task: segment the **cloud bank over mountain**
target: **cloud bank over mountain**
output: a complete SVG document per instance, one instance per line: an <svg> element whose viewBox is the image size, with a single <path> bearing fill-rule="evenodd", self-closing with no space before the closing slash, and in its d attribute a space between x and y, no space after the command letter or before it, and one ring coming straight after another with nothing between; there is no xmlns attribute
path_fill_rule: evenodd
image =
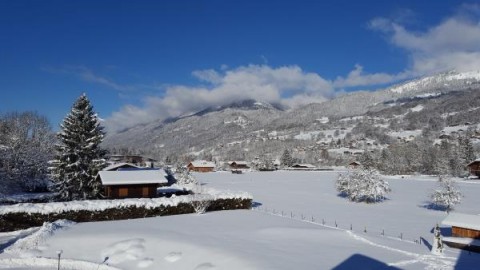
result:
<svg viewBox="0 0 480 270"><path fill-rule="evenodd" d="M380 17L372 19L367 25L370 30L381 33L392 46L404 50L410 64L402 71L392 75L384 72L372 73L366 72L360 63L356 63L351 71L345 76L338 76L334 79L328 79L317 73L306 71L296 65L290 65L274 67L267 65L249 65L232 68L223 67L219 69L196 70L191 73L199 81L194 85L171 85L166 87L161 95L152 95L144 98L142 106L126 105L105 120L108 131L116 131L139 124L191 113L208 107L222 105L245 99L252 99L294 107L325 101L349 89L377 85L385 85L403 80L450 70L455 70L460 72L480 69L480 5L462 5L453 15L422 31L410 30L403 19ZM117 88L121 86L112 82Z"/></svg>

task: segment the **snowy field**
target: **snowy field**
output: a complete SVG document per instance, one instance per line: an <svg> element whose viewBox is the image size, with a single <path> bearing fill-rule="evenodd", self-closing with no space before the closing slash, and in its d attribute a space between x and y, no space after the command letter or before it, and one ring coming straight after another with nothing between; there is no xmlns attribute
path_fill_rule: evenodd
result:
<svg viewBox="0 0 480 270"><path fill-rule="evenodd" d="M251 172L240 175L222 172L195 175L205 186L218 189L250 192L253 196L256 207L252 210L213 212L202 215L195 214L119 221L76 224L64 221L38 228L8 233L0 233L0 269L57 269L57 251L62 250L61 269L271 269L474 269L480 262L480 255L447 248L443 256L430 255L430 245L433 239L432 227L447 215L443 212L426 208L428 195L436 185L436 178L424 177L388 177L392 190L387 201L377 204L352 203L338 196L334 188L337 172ZM465 197L457 208L458 212L477 214L480 203L480 181L462 181L459 185Z"/></svg>

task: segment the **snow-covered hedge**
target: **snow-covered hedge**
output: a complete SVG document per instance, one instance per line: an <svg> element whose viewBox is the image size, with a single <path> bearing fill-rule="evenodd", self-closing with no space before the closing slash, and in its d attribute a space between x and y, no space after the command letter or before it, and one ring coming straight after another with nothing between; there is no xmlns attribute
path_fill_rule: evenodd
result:
<svg viewBox="0 0 480 270"><path fill-rule="evenodd" d="M218 191L210 189L202 194L198 194L165 198L158 198L148 199L144 198L134 199L102 200L73 201L69 202L39 203L36 204L28 203L5 206L0 206L0 231L8 231L28 228L35 226L40 226L45 222L52 222L59 219L66 219L79 222L114 220L128 219L179 214L195 213L194 204L199 201L210 201L207 211L242 209L248 209L251 207L252 197L249 193Z"/></svg>

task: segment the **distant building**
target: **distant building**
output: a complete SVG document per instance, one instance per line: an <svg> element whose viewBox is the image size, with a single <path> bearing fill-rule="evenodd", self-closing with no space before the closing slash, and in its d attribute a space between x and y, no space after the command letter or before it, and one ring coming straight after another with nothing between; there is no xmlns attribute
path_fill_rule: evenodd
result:
<svg viewBox="0 0 480 270"><path fill-rule="evenodd" d="M352 161L354 162L350 162L348 165L349 168L354 169L355 169L361 166L361 163L360 163L356 161Z"/></svg>
<svg viewBox="0 0 480 270"><path fill-rule="evenodd" d="M215 164L212 162L207 161L203 160L196 160L198 161L193 161L188 164L187 167L189 171L200 172L210 172L214 171L215 167Z"/></svg>
<svg viewBox="0 0 480 270"><path fill-rule="evenodd" d="M98 173L97 177L101 182L105 189L105 196L108 198L152 198L157 197L157 187L168 185L167 175L164 170L148 170L136 169L138 170L102 171Z"/></svg>
<svg viewBox="0 0 480 270"><path fill-rule="evenodd" d="M232 162L228 162L229 166L231 170L245 170L251 168L247 165L249 164L245 161L230 161Z"/></svg>
<svg viewBox="0 0 480 270"><path fill-rule="evenodd" d="M476 175L474 176L480 177L480 159L476 159L476 160L468 164L467 166L471 175Z"/></svg>
<svg viewBox="0 0 480 270"><path fill-rule="evenodd" d="M316 166L315 166L311 164L308 164L305 163L301 164L295 164L290 167L297 170L312 170L316 169Z"/></svg>

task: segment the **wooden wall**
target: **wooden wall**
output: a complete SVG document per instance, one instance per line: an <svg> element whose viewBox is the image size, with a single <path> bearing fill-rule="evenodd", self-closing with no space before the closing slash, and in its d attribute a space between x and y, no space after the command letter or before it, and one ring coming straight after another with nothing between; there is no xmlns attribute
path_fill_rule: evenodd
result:
<svg viewBox="0 0 480 270"><path fill-rule="evenodd" d="M468 166L471 174L473 175L480 176L480 162L476 162Z"/></svg>
<svg viewBox="0 0 480 270"><path fill-rule="evenodd" d="M105 193L106 197L111 198L153 198L157 197L157 192L158 184L143 184L139 185L125 185L105 186Z"/></svg>
<svg viewBox="0 0 480 270"><path fill-rule="evenodd" d="M463 228L452 226L452 236L457 237L475 238L480 239L480 232L479 230L475 230Z"/></svg>
<svg viewBox="0 0 480 270"><path fill-rule="evenodd" d="M213 172L214 168L212 167L194 167L193 165L189 165L191 166L188 166L188 168L190 171L199 172Z"/></svg>

